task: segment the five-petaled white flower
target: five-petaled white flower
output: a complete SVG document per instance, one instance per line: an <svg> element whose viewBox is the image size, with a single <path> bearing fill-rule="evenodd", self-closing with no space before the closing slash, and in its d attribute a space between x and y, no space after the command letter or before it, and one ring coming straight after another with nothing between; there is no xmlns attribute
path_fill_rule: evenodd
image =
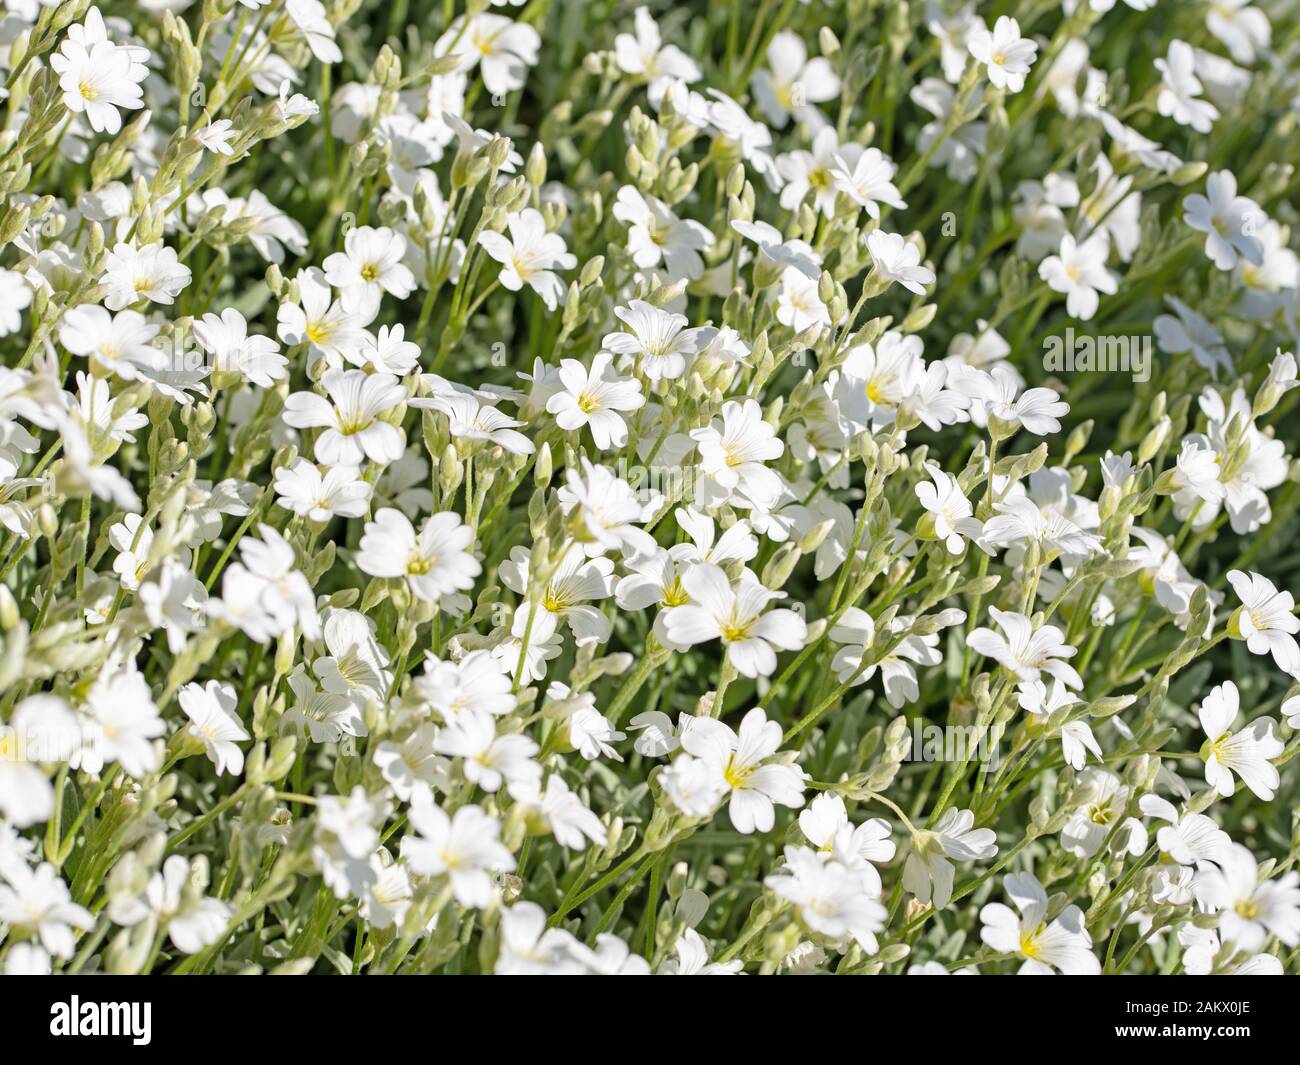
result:
<svg viewBox="0 0 1300 1065"><path fill-rule="evenodd" d="M556 423L565 430L573 431L587 426L599 451L627 444L628 430L620 412L636 410L644 405L645 399L636 380L620 377L611 365L612 354L600 351L592 359L590 369L577 359L562 359L559 376L563 389L547 399L546 410L556 416Z"/></svg>
<svg viewBox="0 0 1300 1065"><path fill-rule="evenodd" d="M1021 37L1019 23L1014 17L1000 16L991 32L982 22L977 20L969 32L968 47L971 55L979 62L985 65L990 83L997 88L1016 94L1024 88L1025 79L1037 55L1037 45L1033 40Z"/></svg>
<svg viewBox="0 0 1300 1065"><path fill-rule="evenodd" d="M1066 975L1099 975L1102 967L1093 951L1091 938L1085 927L1083 914L1077 906L1069 905L1048 924L1049 899L1043 885L1030 873L1021 873L1004 876L1003 883L1005 894L1014 902L1019 914L1003 903L988 903L980 911L982 942L997 952L1017 955L1025 959L1018 972L1023 975L1050 975L1054 969Z"/></svg>
<svg viewBox="0 0 1300 1065"><path fill-rule="evenodd" d="M417 532L405 514L393 508L382 508L366 523L355 561L362 571L376 577L406 580L414 594L421 599L435 603L442 596L471 588L483 567L470 551L474 541L474 531L455 512L442 512L429 516Z"/></svg>
<svg viewBox="0 0 1300 1065"><path fill-rule="evenodd" d="M114 44L108 39L103 19L97 7L90 7L83 24L72 26L57 52L50 59L50 66L58 76L65 106L72 112L84 115L92 130L116 134L121 130L121 109L137 110L143 107L142 83L148 75L148 50Z"/></svg>
<svg viewBox="0 0 1300 1065"><path fill-rule="evenodd" d="M237 744L250 738L236 711L238 697L234 686L213 680L204 685L190 683L183 686L178 693L178 703L190 721L187 731L202 743L218 774L228 772L237 777L242 774L245 756Z"/></svg>
<svg viewBox="0 0 1300 1065"><path fill-rule="evenodd" d="M688 569L681 579L682 586L692 601L687 604L669 608L665 613L665 632L674 644L684 647L720 638L731 664L740 675L748 677L770 676L776 665L776 650L800 650L807 635L807 625L797 612L783 608L768 610L768 604L785 596L765 588L751 570L744 569L734 586L720 567L710 564L701 564Z"/></svg>
<svg viewBox="0 0 1300 1065"><path fill-rule="evenodd" d="M1239 692L1234 682L1226 681L1213 688L1203 701L1197 716L1207 739L1200 752L1205 764L1205 781L1223 796L1231 796L1235 789L1234 772L1259 799L1267 801L1272 799L1280 781L1279 773L1270 760L1282 755L1284 745L1275 734L1272 718L1262 717L1234 733L1230 731L1239 714Z"/></svg>
<svg viewBox="0 0 1300 1065"><path fill-rule="evenodd" d="M313 452L319 461L328 465L342 464L358 466L368 459L382 466L395 461L403 455L405 439L402 429L383 417L396 411L407 399L407 392L392 375L368 374L360 370L327 370L320 381L330 398L308 391L295 392L285 399L282 417L286 423L297 428L319 428L324 430L316 438Z"/></svg>
<svg viewBox="0 0 1300 1065"><path fill-rule="evenodd" d="M1245 641L1248 649L1255 655L1271 655L1278 668L1300 680L1300 648L1295 635L1300 629L1300 619L1295 616L1295 599L1290 591L1279 591L1272 582L1257 572L1246 573L1235 569L1228 572L1228 580L1242 604L1231 616L1228 627L1229 634Z"/></svg>
<svg viewBox="0 0 1300 1065"><path fill-rule="evenodd" d="M533 208L528 208L506 219L509 236L490 230L479 233L479 243L492 258L503 265L498 278L507 289L517 291L527 285L535 291L549 310L555 310L565 293L565 283L555 271L574 268L577 264L577 258L567 251L564 240L559 234L547 232L542 214Z"/></svg>
<svg viewBox="0 0 1300 1065"><path fill-rule="evenodd" d="M729 816L734 828L744 834L770 831L775 823L775 805L797 808L803 805L804 770L775 758L782 742L782 730L778 722L769 720L762 708L753 708L743 718L738 732L717 719L702 717L693 718L683 730L681 742L684 753L674 760L673 769L691 765L711 794L713 805L727 797ZM666 781L670 796L675 796L671 785Z"/></svg>
<svg viewBox="0 0 1300 1065"><path fill-rule="evenodd" d="M1074 655L1076 648L1064 642L1064 634L1058 627L1048 624L1035 627L1031 619L1023 614L990 607L989 612L1003 634L986 627L975 628L966 640L971 650L994 659L1007 670L1022 684L1037 679L1045 672L1070 688L1077 690L1083 688L1083 681L1076 669L1066 661Z"/></svg>

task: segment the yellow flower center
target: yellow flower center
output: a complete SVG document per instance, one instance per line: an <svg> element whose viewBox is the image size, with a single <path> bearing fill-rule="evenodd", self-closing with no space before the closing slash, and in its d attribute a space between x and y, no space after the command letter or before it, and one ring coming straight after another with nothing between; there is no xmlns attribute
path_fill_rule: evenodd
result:
<svg viewBox="0 0 1300 1065"><path fill-rule="evenodd" d="M739 789L744 787L746 782L753 772L754 767L736 764L733 754L728 760L724 773L724 778L732 789Z"/></svg>
<svg viewBox="0 0 1300 1065"><path fill-rule="evenodd" d="M315 343L323 343L329 340L335 332L335 326L331 323L324 321L318 321L307 324L306 333L308 339Z"/></svg>
<svg viewBox="0 0 1300 1065"><path fill-rule="evenodd" d="M721 626L721 637L724 642L737 642L747 639L749 634L749 623L742 624L735 622L729 622Z"/></svg>
<svg viewBox="0 0 1300 1065"><path fill-rule="evenodd" d="M681 585L680 579L675 577L665 590L661 602L662 607L674 607L689 604L689 597Z"/></svg>
<svg viewBox="0 0 1300 1065"><path fill-rule="evenodd" d="M1040 924L1033 932L1022 932L1020 939L1020 949L1023 956L1029 959L1035 959L1041 954L1041 948L1037 941L1037 937L1043 930L1044 926Z"/></svg>

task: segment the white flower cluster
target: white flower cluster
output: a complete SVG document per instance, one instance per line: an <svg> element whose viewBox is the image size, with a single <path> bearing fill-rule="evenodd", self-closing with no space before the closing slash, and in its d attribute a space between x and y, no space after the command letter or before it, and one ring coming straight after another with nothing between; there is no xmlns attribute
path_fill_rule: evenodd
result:
<svg viewBox="0 0 1300 1065"><path fill-rule="evenodd" d="M1279 1L1001 3L994 18L959 0L635 7L488 0L410 5L361 0L12 1L0 40L0 968L7 972L747 973L1278 973L1295 970L1300 938L1300 623L1290 585L1300 578L1296 340L1300 330L1295 160L1300 159L1300 7Z"/></svg>

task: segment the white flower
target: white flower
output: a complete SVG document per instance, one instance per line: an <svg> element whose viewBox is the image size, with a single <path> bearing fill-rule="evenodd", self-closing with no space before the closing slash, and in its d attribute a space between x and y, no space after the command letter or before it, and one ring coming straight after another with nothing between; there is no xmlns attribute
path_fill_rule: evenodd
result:
<svg viewBox="0 0 1300 1065"><path fill-rule="evenodd" d="M3 973L7 976L47 976L52 974L52 967L49 954L38 944L25 942L11 944L5 958Z"/></svg>
<svg viewBox="0 0 1300 1065"><path fill-rule="evenodd" d="M380 700L386 697L392 685L392 675L388 670L389 654L375 636L376 623L357 611L330 607L326 612L322 632L328 654L316 657L312 663L312 669L326 691L351 697Z"/></svg>
<svg viewBox="0 0 1300 1065"><path fill-rule="evenodd" d="M691 57L675 46L663 44L658 25L645 7L641 6L634 11L634 34L620 33L614 38L614 59L621 71L644 79L647 83L648 95L652 106L657 108L669 84L676 80L688 83L697 81L703 76L698 65Z"/></svg>
<svg viewBox="0 0 1300 1065"><path fill-rule="evenodd" d="M626 307L615 307L614 315L629 327L630 332L614 332L606 334L601 342L603 350L620 355L640 357L640 367L651 381L680 378L685 373L689 360L702 350L711 336L706 328L687 328L688 320L685 316L667 311L640 300L634 300Z"/></svg>
<svg viewBox="0 0 1300 1065"><path fill-rule="evenodd" d="M712 233L700 222L689 219L680 219L665 203L627 184L620 188L612 210L614 217L629 227L627 242L628 251L637 266L646 269L662 265L670 280L697 279L704 273L704 263L700 253L715 242Z"/></svg>
<svg viewBox="0 0 1300 1065"><path fill-rule="evenodd" d="M238 626L254 641L265 643L296 625L307 638L316 638L320 632L320 621L311 587L304 574L297 570L294 548L270 525L260 524L258 529L261 540L246 535L240 542L241 562L229 565L224 573L221 599L210 601L209 612Z"/></svg>
<svg viewBox="0 0 1300 1065"><path fill-rule="evenodd" d="M1232 846L1219 867L1206 865L1197 872L1194 888L1199 903L1207 912L1220 914L1219 932L1224 940L1249 953L1260 950L1269 934L1275 936L1290 949L1300 944L1300 874L1293 870L1271 878L1260 879L1254 855L1245 847L1238 844Z"/></svg>
<svg viewBox="0 0 1300 1065"><path fill-rule="evenodd" d="M988 123L978 120L962 122L955 130L949 131L948 124L958 104L957 92L941 78L922 78L908 93L913 103L934 115L934 120L923 125L917 136L916 149L924 156L928 154L930 168L944 167L949 178L962 184L968 184L976 177L987 151Z"/></svg>
<svg viewBox="0 0 1300 1065"><path fill-rule="evenodd" d="M619 412L639 409L645 402L638 381L620 377L611 365L612 357L608 352L600 352L593 356L589 370L580 360L562 359L559 375L564 390L555 394L547 401L546 409L556 416L556 423L565 430L575 431L587 426L599 451L622 447L628 442L627 426Z"/></svg>
<svg viewBox="0 0 1300 1065"><path fill-rule="evenodd" d="M1206 27L1224 45L1238 63L1253 64L1259 52L1266 50L1270 42L1271 28L1267 14L1257 7L1250 6L1252 0L1215 0L1206 13Z"/></svg>
<svg viewBox="0 0 1300 1065"><path fill-rule="evenodd" d="M918 246L899 234L876 229L867 234L866 243L873 262L873 270L884 280L897 283L917 295L924 295L925 287L934 283L935 275L932 270L920 265L921 252Z"/></svg>
<svg viewBox="0 0 1300 1065"><path fill-rule="evenodd" d="M956 84L960 81L968 59L967 39L971 30L981 24L974 12L974 4L968 3L950 13L940 6L928 9L926 13L928 31L937 41L940 46L940 61L944 77L949 82Z"/></svg>
<svg viewBox="0 0 1300 1065"><path fill-rule="evenodd" d="M1025 681L1019 688L1018 703L1022 708L1042 721L1044 727L1049 727L1060 718L1063 712L1082 703L1060 680L1054 680L1051 690L1039 679ZM1065 762L1078 772L1086 765L1088 751L1101 761L1103 754L1087 721L1081 720L1063 721L1057 726Z"/></svg>
<svg viewBox="0 0 1300 1065"><path fill-rule="evenodd" d="M1160 315L1154 319L1153 328L1157 342L1161 349L1172 354L1190 353L1197 363L1216 374L1219 368L1232 371L1232 359L1221 334L1207 319L1175 297L1166 295L1165 301L1174 310L1175 315Z"/></svg>
<svg viewBox="0 0 1300 1065"><path fill-rule="evenodd" d="M328 255L323 262L325 281L340 290L342 306L345 312L371 317L377 312L384 291L402 300L415 290L415 277L403 261L407 248L406 238L387 227L359 226L348 231L344 241L344 251Z"/></svg>
<svg viewBox="0 0 1300 1065"><path fill-rule="evenodd" d="M510 689L510 680L486 650L471 651L457 662L444 662L430 651L425 657L424 675L415 677L416 689L433 710L447 720L472 710L480 710L498 717L515 709L515 698Z"/></svg>
<svg viewBox="0 0 1300 1065"><path fill-rule="evenodd" d="M779 723L769 720L761 708L753 708L743 717L738 734L722 722L713 718L697 717L683 730L682 745L686 753L675 760L674 765L686 758L693 758L702 764L703 771L721 791L720 798L729 794L729 814L733 827L742 834L770 831L774 825L775 805L797 808L803 805L804 772L796 766L778 761L770 761L780 748L783 734Z"/></svg>
<svg viewBox="0 0 1300 1065"><path fill-rule="evenodd" d="M340 465L331 467L323 474L315 464L304 458L297 458L292 466L276 468L274 482L279 505L314 522L326 522L335 517L360 517L368 511L373 486L360 478L358 469L353 466Z"/></svg>
<svg viewBox="0 0 1300 1065"><path fill-rule="evenodd" d="M270 338L258 335L248 336L246 318L237 310L229 307L219 315L207 313L193 324L194 337L203 349L213 355L213 370L238 373L260 387L266 388L288 376L287 359L279 351L279 346Z"/></svg>
<svg viewBox="0 0 1300 1065"><path fill-rule="evenodd" d="M374 338L367 332L362 354L367 365L377 371L401 377L418 368L420 351L418 345L405 339L405 327L400 324L390 326L381 326Z"/></svg>
<svg viewBox="0 0 1300 1065"><path fill-rule="evenodd" d="M542 769L533 759L539 749L536 743L526 736L518 734L497 735L495 720L490 714L477 711L468 711L458 715L437 732L433 748L450 757L463 759L464 778L490 792L495 792L505 783L540 782Z"/></svg>
<svg viewBox="0 0 1300 1065"><path fill-rule="evenodd" d="M912 836L912 845L903 871L903 886L921 902L932 904L936 910L945 908L951 899L955 871L952 861L966 862L991 858L997 854L996 833L990 829L975 829L972 811L949 807L931 829L916 830Z"/></svg>
<svg viewBox="0 0 1300 1065"><path fill-rule="evenodd" d="M369 864L375 878L367 885L358 910L367 922L377 928L387 928L403 923L414 896L414 890L405 865L400 862L394 862L386 849L381 848L371 856Z"/></svg>
<svg viewBox="0 0 1300 1065"><path fill-rule="evenodd" d="M238 133L230 119L220 119L208 123L194 130L193 135L196 141L207 150L217 155L228 156L234 155L230 143Z"/></svg>
<svg viewBox="0 0 1300 1065"><path fill-rule="evenodd" d="M500 949L493 971L499 975L579 975L585 970L578 956L582 946L566 930L548 927L545 911L534 902L520 901L500 911Z"/></svg>
<svg viewBox="0 0 1300 1065"><path fill-rule="evenodd" d="M53 956L66 959L72 957L75 946L74 928L85 931L94 927L95 919L87 910L73 902L68 888L53 865L44 861L33 871L24 864L9 863L0 869L0 920L12 928L31 932L38 938L43 948Z"/></svg>
<svg viewBox="0 0 1300 1065"><path fill-rule="evenodd" d="M92 363L128 381L144 379L148 372L167 368L167 360L163 352L151 344L161 330L158 325L149 323L144 316L133 310L122 310L113 315L103 307L84 303L66 312L59 325L59 341L70 354L89 358Z"/></svg>
<svg viewBox="0 0 1300 1065"><path fill-rule="evenodd" d="M537 604L539 608L554 618L556 622L565 621L572 630L578 647L607 641L610 634L610 621L603 612L589 603L607 598L614 593L613 562L601 557L588 559L584 551L575 545L569 549L548 577ZM521 546L511 550L511 558L499 566L503 584L526 598L529 591L530 552Z"/></svg>
<svg viewBox="0 0 1300 1065"><path fill-rule="evenodd" d="M1230 837L1210 818L1200 813L1185 813L1180 815L1173 804L1153 793L1140 797L1139 806L1144 815L1169 822L1157 830L1156 837L1160 850L1182 866L1198 866L1205 861L1224 866L1233 845Z"/></svg>
<svg viewBox="0 0 1300 1065"><path fill-rule="evenodd" d="M308 391L294 392L285 399L282 416L286 424L299 428L322 428L314 444L314 453L318 461L328 465L345 464L359 467L367 458L383 466L400 458L405 448L405 438L401 428L382 417L405 403L408 392L389 374L367 374L363 370L327 370L320 381L330 399Z"/></svg>
<svg viewBox="0 0 1300 1065"><path fill-rule="evenodd" d="M722 405L720 421L691 431L690 436L697 444L703 471L717 487L721 496L728 500L738 494L760 509L772 509L777 502L782 490L780 478L764 464L784 454L784 445L763 418L763 409L755 400L748 399L743 402L729 401Z"/></svg>
<svg viewBox="0 0 1300 1065"><path fill-rule="evenodd" d="M449 433L458 440L474 442L489 442L515 454L532 454L536 446L523 434L516 430L525 423L510 418L494 406L480 401L475 395L459 392L453 392L426 398L416 398L409 401L412 407L438 410L447 416Z"/></svg>
<svg viewBox="0 0 1300 1065"><path fill-rule="evenodd" d="M335 41L335 31L326 14L326 10L321 0L286 0L285 10L293 24L306 40L315 58L326 64L339 63L343 55Z"/></svg>
<svg viewBox="0 0 1300 1065"><path fill-rule="evenodd" d="M1065 975L1099 975L1102 967L1092 949L1092 941L1084 925L1083 914L1077 906L1069 905L1049 924L1047 920L1049 899L1042 885L1031 873L1009 874L1003 878L1004 891L1015 903L1020 915L1002 903L987 903L980 911L982 941L996 952L1015 954L1025 959L1019 970L1020 975L1050 975L1055 968Z"/></svg>
<svg viewBox="0 0 1300 1065"><path fill-rule="evenodd" d="M1059 554L1075 559L1085 559L1102 550L1102 541L1098 536L1088 533L1055 509L1044 510L1028 496L1024 494L995 503L995 515L984 523L984 537L988 544L1002 545L1038 543L1042 548L1046 559L1051 562Z"/></svg>
<svg viewBox="0 0 1300 1065"><path fill-rule="evenodd" d="M819 212L828 218L834 217L839 193L832 169L845 164L834 126L828 126L818 131L812 140L811 151L797 149L777 155L776 166L786 183L781 192L781 205L787 209L797 209L812 192L813 203ZM750 223L734 220L732 227L766 225L766 223ZM845 151L858 146L844 145Z"/></svg>
<svg viewBox="0 0 1300 1065"><path fill-rule="evenodd" d="M986 67L989 80L996 88L1005 89L1011 93L1019 93L1024 87L1025 79L1037 55L1037 43L1020 35L1020 25L1014 17L999 16L991 33L982 22L977 20L970 30L967 45L971 55Z"/></svg>
<svg viewBox="0 0 1300 1065"><path fill-rule="evenodd" d="M526 284L535 291L549 310L555 310L565 293L566 285L554 271L560 269L571 269L577 265L577 257L567 252L564 240L559 234L547 232L542 215L532 207L506 218L509 236L489 230L480 233L479 242L488 254L503 265L498 278L507 289L518 291Z"/></svg>
<svg viewBox="0 0 1300 1065"><path fill-rule="evenodd" d="M747 677L770 676L776 667L776 650L800 650L806 637L807 627L802 617L791 609L767 610L767 604L785 595L765 588L751 570L745 569L733 587L723 570L713 564L700 564L686 571L680 580L692 602L665 610L666 633L675 645L689 646L715 639L722 640L729 661L739 674Z"/></svg>
<svg viewBox="0 0 1300 1065"><path fill-rule="evenodd" d="M876 147L868 148L859 152L850 153L846 146L838 155L831 169L831 176L836 189L865 210L872 219L880 220L880 203L901 210L907 207L893 181L898 167ZM867 244L871 249L870 236ZM873 247L873 258L877 257Z"/></svg>
<svg viewBox="0 0 1300 1065"><path fill-rule="evenodd" d="M812 105L836 99L840 93L840 81L831 62L819 56L809 60L803 39L795 32L781 31L773 37L766 54L769 69L760 69L754 73L753 86L756 102L774 128L781 129L787 125L792 115L815 126L824 120Z"/></svg>
<svg viewBox="0 0 1300 1065"><path fill-rule="evenodd" d="M236 778L243 773L244 756L237 743L250 739L236 711L238 696L232 685L211 680L205 685L190 683L182 686L178 694L178 703L191 722L187 731L202 742L219 776L228 770Z"/></svg>
<svg viewBox="0 0 1300 1065"><path fill-rule="evenodd" d="M830 664L841 684L864 684L880 671L887 700L892 707L898 708L917 699L920 693L916 666L935 666L944 659L937 649L940 641L938 633L902 636L882 658L864 667L864 659L875 641L875 622L864 610L850 607L843 611L838 622L832 626L829 634L832 641L843 645L836 653ZM965 621L964 611L951 609L933 616L944 627ZM895 616L889 628L891 634L908 633L915 619L905 615Z"/></svg>
<svg viewBox="0 0 1300 1065"><path fill-rule="evenodd" d="M173 304L177 295L189 285L192 276L189 268L180 262L175 250L158 243L145 245L138 248L119 242L106 257L102 282L105 287L104 305L111 311L120 311L140 301L150 301L167 305Z"/></svg>
<svg viewBox="0 0 1300 1065"><path fill-rule="evenodd" d="M194 886L199 864L181 855L171 855L164 861L161 869L152 875L139 895L118 894L110 898L107 911L114 923L127 927L134 926L153 916L165 928L177 950L186 954L193 954L220 940L234 911L232 906L218 899L205 896Z"/></svg>
<svg viewBox="0 0 1300 1065"><path fill-rule="evenodd" d="M655 550L656 544L652 537L635 525L643 520L644 509L631 486L603 465L594 465L584 457L579 468L569 467L566 474L566 483L557 492L564 513L575 516L578 529L577 536L588 555L594 557L614 550L630 555L645 554Z"/></svg>
<svg viewBox="0 0 1300 1065"><path fill-rule="evenodd" d="M585 693L575 701L561 700L569 703L572 708L564 722L570 744L585 760L592 761L604 756L619 762L623 760L611 744L626 738L626 734L617 730L611 722L594 707L594 697L589 693ZM568 692L564 685L556 683L551 685L550 695L558 688Z"/></svg>
<svg viewBox="0 0 1300 1065"><path fill-rule="evenodd" d="M72 113L84 115L92 130L117 135L122 125L119 109L138 110L144 106L141 85L149 71L137 53L142 51L148 59L147 50L116 45L107 39L104 23L97 7L91 7L87 14L84 25L71 27L58 52L50 57L50 66L58 76L64 104Z"/></svg>
<svg viewBox="0 0 1300 1065"><path fill-rule="evenodd" d="M1031 619L1023 614L990 607L989 613L1004 635L985 627L975 628L966 640L969 648L975 652L992 658L1014 675L1020 684L1037 679L1045 672L1070 688L1077 690L1083 688L1083 680L1075 669L1065 660L1073 656L1077 648L1064 643L1064 633L1054 625L1045 625L1035 628Z"/></svg>
<svg viewBox="0 0 1300 1065"><path fill-rule="evenodd" d="M867 954L874 954L878 948L876 933L884 928L888 916L885 907L865 892L861 876L835 860L825 860L817 852L803 847L787 846L784 851L784 872L765 877L764 885L797 907L801 921L813 932L833 938L851 936Z"/></svg>
<svg viewBox="0 0 1300 1065"><path fill-rule="evenodd" d="M379 845L378 827L386 820L391 810L391 803L383 794L368 796L364 788L357 784L346 798L330 795L322 796L317 803L312 858L323 879L338 898L364 895L376 879L377 873L369 860Z"/></svg>
<svg viewBox="0 0 1300 1065"><path fill-rule="evenodd" d="M743 963L737 959L722 963L710 962L708 947L702 937L693 928L687 928L682 934L675 946L676 957L665 960L660 966L658 972L662 975L734 975L743 971Z"/></svg>
<svg viewBox="0 0 1300 1065"><path fill-rule="evenodd" d="M1188 126L1199 133L1209 133L1215 120L1219 117L1219 111L1213 104L1200 98L1203 87L1195 72L1196 60L1193 48L1184 41L1174 40L1169 45L1167 57L1155 59L1154 64L1162 76L1161 89L1157 99L1157 108L1160 114L1172 118L1181 125Z"/></svg>
<svg viewBox="0 0 1300 1065"><path fill-rule="evenodd" d="M405 579L413 592L420 599L436 603L441 596L471 588L482 567L470 550L474 542L474 531L454 512L437 513L425 520L418 533L408 518L398 510L386 507L376 513L373 520L366 523L355 561L362 571L376 577Z"/></svg>
<svg viewBox="0 0 1300 1065"><path fill-rule="evenodd" d="M930 517L934 536L943 541L951 554L960 554L964 547L965 540L977 541L983 537L983 526L973 515L973 508L955 479L931 462L924 467L934 483L921 482L916 485L915 493Z"/></svg>
<svg viewBox="0 0 1300 1065"><path fill-rule="evenodd" d="M1138 856L1147 848L1148 834L1140 821L1132 817L1124 818L1132 791L1116 775L1098 767L1091 767L1080 772L1077 790L1070 801L1080 803L1062 828L1061 839L1064 849L1077 857L1090 858L1110 839L1112 852Z"/></svg>
<svg viewBox="0 0 1300 1065"><path fill-rule="evenodd" d="M434 745L438 735L438 728L428 722L417 727L399 743L384 740L375 750L373 761L399 800L409 802L420 785L446 790L450 787L451 764L448 759L437 753Z"/></svg>
<svg viewBox="0 0 1300 1065"><path fill-rule="evenodd" d="M495 14L483 12L469 16L468 26L464 16L458 16L435 43L435 55L456 55L460 60L459 69L467 71L479 66L485 88L492 96L502 96L523 87L527 68L537 64L541 40L537 31L525 21L516 22Z"/></svg>
<svg viewBox="0 0 1300 1065"><path fill-rule="evenodd" d="M906 402L915 398L926 376L922 342L919 337L906 335L893 330L887 332L874 344L863 342L849 349L832 388L832 395L838 407L838 415L855 428L882 429L893 423L900 407Z"/></svg>
<svg viewBox="0 0 1300 1065"><path fill-rule="evenodd" d="M890 837L890 826L881 818L871 818L855 826L849 819L843 799L834 792L822 792L799 815L799 826L804 835L816 849L861 876L869 894L874 897L880 894L882 886L879 874L871 863L886 863L893 859L897 849Z"/></svg>
<svg viewBox="0 0 1300 1065"><path fill-rule="evenodd" d="M1207 738L1201 753L1204 760L1206 782L1224 796L1232 796L1235 787L1234 772L1257 797L1265 801L1271 801L1280 781L1279 772L1269 761L1282 755L1284 745L1274 732L1274 721L1264 716L1234 734L1230 730L1239 714L1239 692L1233 681L1226 681L1213 688L1203 701L1198 712L1198 718Z"/></svg>
<svg viewBox="0 0 1300 1065"><path fill-rule="evenodd" d="M736 219L731 222L732 229L757 246L758 256L755 272L756 284L765 285L780 277L786 269L793 268L810 280L817 281L821 275L822 258L810 244L800 239L785 239L779 229L765 222ZM828 130L823 133L833 138L834 130Z"/></svg>
<svg viewBox="0 0 1300 1065"><path fill-rule="evenodd" d="M546 780L545 788L541 789L534 778L508 784L511 796L537 815L550 830L561 847L582 851L588 842L601 846L606 845L608 832L600 820L569 787L560 775L552 773Z"/></svg>
<svg viewBox="0 0 1300 1065"><path fill-rule="evenodd" d="M776 317L778 321L798 334L817 326L830 329L832 322L827 304L821 299L818 279L810 277L802 270L792 266L781 271Z"/></svg>
<svg viewBox="0 0 1300 1065"><path fill-rule="evenodd" d="M148 685L143 676L137 672L117 672L111 675L102 674L86 696L85 709L93 728L93 744L96 760L105 763L118 762L128 775L137 779L157 770L160 764L159 749L152 741L165 733L166 727L159 714Z"/></svg>
<svg viewBox="0 0 1300 1065"><path fill-rule="evenodd" d="M320 269L313 268L299 273L296 281L299 292L300 304L282 302L277 311L278 335L288 345L306 344L313 353L325 358L331 368L340 369L344 361L360 366L364 360L363 350L369 342L369 336L364 328L370 317L347 311L342 302L334 300L330 287Z"/></svg>
<svg viewBox="0 0 1300 1065"><path fill-rule="evenodd" d="M1220 270L1229 271L1237 265L1239 257L1256 266L1263 264L1263 245L1255 232L1262 224L1264 216L1258 204L1246 197L1237 195L1237 179L1230 171L1222 170L1209 174L1206 185L1206 195L1192 194L1183 199L1184 222L1196 231L1206 232L1205 252Z"/></svg>
<svg viewBox="0 0 1300 1065"><path fill-rule="evenodd" d="M701 819L711 817L727 793L728 787L726 780L722 778L703 760L684 755L676 758L664 769L658 779L664 793L678 810L687 817ZM682 724L683 734L686 726Z"/></svg>
<svg viewBox="0 0 1300 1065"><path fill-rule="evenodd" d="M1022 427L1032 434L1042 436L1061 432L1059 419L1069 412L1069 404L1060 401L1057 393L1050 388L1036 387L1021 391L1022 382L1015 370L1008 363L998 363L988 372L969 366L957 367L951 385L971 399L972 421L978 406L984 418L995 418L1013 428Z"/></svg>
<svg viewBox="0 0 1300 1065"><path fill-rule="evenodd" d="M1067 298L1067 310L1070 315L1084 321L1091 319L1097 311L1100 293L1113 294L1118 291L1118 280L1105 266L1110 251L1110 240L1105 230L1099 230L1080 244L1068 233L1062 236L1058 254L1047 257L1040 263L1039 274L1052 290L1065 294Z"/></svg>
<svg viewBox="0 0 1300 1065"><path fill-rule="evenodd" d="M21 328L22 320L21 311L30 306L33 298L33 290L18 272L0 268L0 337L10 335Z"/></svg>
<svg viewBox="0 0 1300 1065"><path fill-rule="evenodd" d="M482 908L488 905L493 895L492 873L511 871L515 865L514 857L498 839L501 824L477 805L462 806L450 817L434 803L428 793L418 791L408 810L408 821L414 832L403 835L401 846L402 857L412 872L424 876L448 875L455 899L464 907Z"/></svg>
<svg viewBox="0 0 1300 1065"><path fill-rule="evenodd" d="M1291 592L1278 590L1271 580L1255 572L1245 573L1239 570L1230 570L1226 576L1242 605L1233 614L1229 622L1229 633L1245 641L1248 649L1255 655L1271 655L1278 668L1300 680L1300 648L1295 635L1300 629L1300 619L1295 616L1295 601Z"/></svg>
<svg viewBox="0 0 1300 1065"><path fill-rule="evenodd" d="M27 697L18 704L8 725L0 725L0 811L5 821L19 829L47 821L54 809L54 790L47 776L22 747L32 737L41 738L38 730L49 721L44 711L52 709L63 719L72 713L56 696L36 695Z"/></svg>
<svg viewBox="0 0 1300 1065"><path fill-rule="evenodd" d="M668 715L660 711L645 711L634 716L628 723L629 730L640 733L634 741L634 751L645 757L662 757L680 749L680 739L677 728L688 720L685 714L679 720L679 726L675 726Z"/></svg>

